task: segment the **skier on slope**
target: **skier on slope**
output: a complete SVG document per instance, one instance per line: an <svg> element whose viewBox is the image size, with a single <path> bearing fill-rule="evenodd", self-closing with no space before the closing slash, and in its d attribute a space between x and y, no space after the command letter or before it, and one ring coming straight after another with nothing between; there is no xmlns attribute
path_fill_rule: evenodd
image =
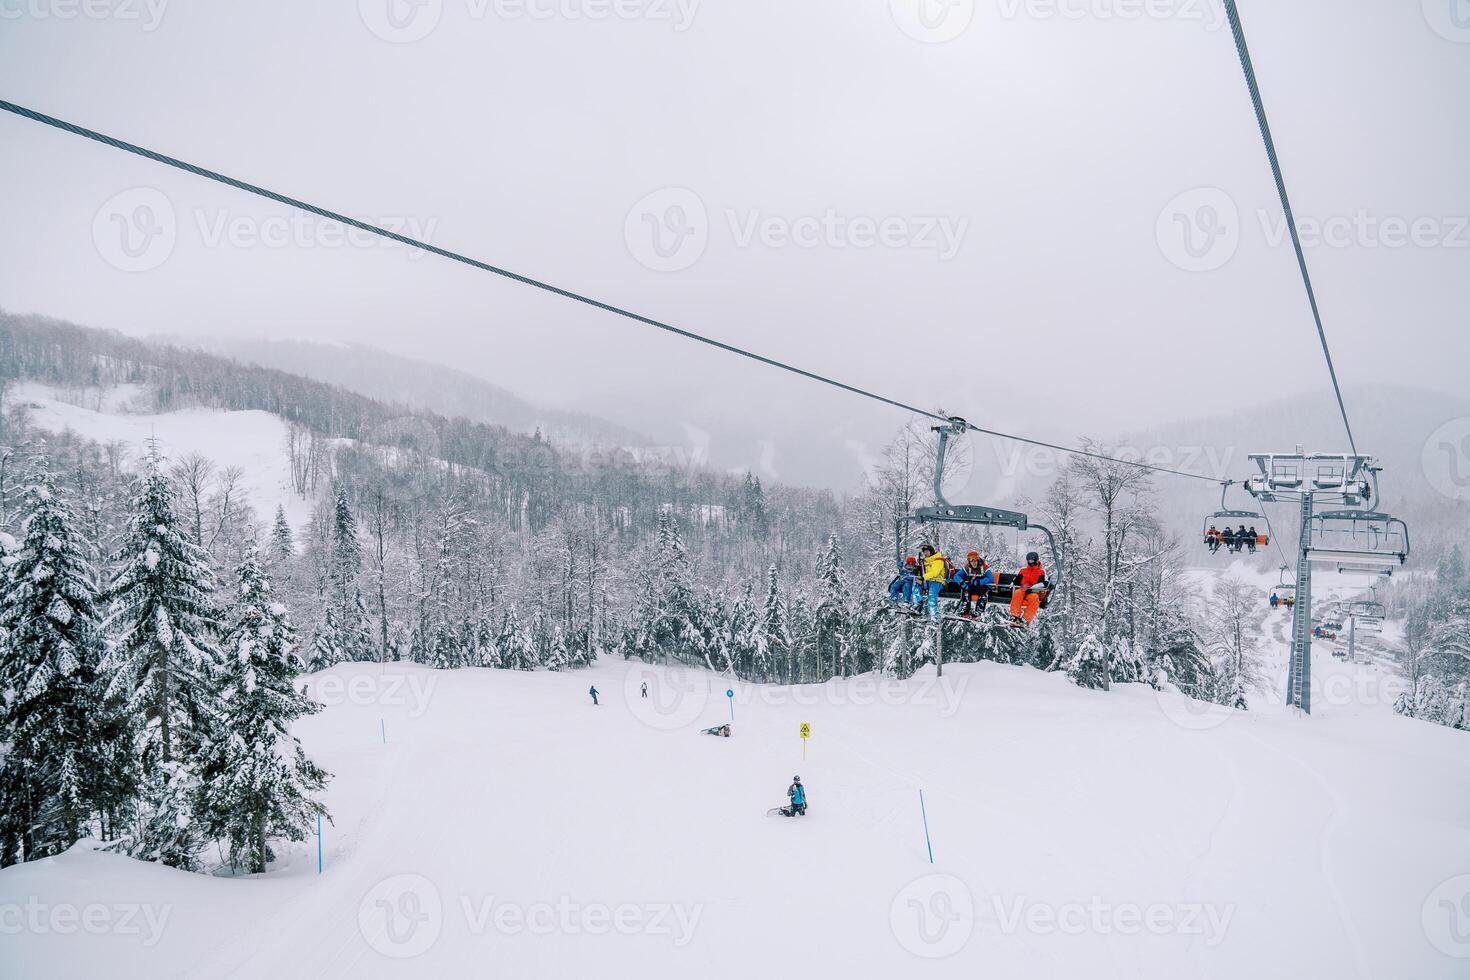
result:
<svg viewBox="0 0 1470 980"><path fill-rule="evenodd" d="M641 685L641 699L648 699L648 686L645 680Z"/></svg>
<svg viewBox="0 0 1470 980"><path fill-rule="evenodd" d="M792 784L788 789L788 797L790 801L787 816L793 816L804 815L807 807L806 792L799 775L794 775Z"/></svg>
<svg viewBox="0 0 1470 980"><path fill-rule="evenodd" d="M594 686L589 687L589 695L591 696L594 706L599 705L598 697L599 693L594 684Z"/></svg>

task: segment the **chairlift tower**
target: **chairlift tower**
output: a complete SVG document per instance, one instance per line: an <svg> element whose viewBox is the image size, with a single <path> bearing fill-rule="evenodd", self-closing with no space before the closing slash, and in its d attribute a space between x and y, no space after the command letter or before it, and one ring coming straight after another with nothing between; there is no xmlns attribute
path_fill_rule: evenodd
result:
<svg viewBox="0 0 1470 980"><path fill-rule="evenodd" d="M1286 688L1286 705L1298 707L1307 714L1311 712L1310 676L1312 637L1312 578L1313 526L1317 501L1349 507L1366 507L1376 496L1376 467L1371 457L1352 454L1307 454L1299 447L1291 454L1250 454L1250 458L1261 472L1246 481L1246 490L1263 503L1291 500L1299 503L1301 522L1291 652Z"/></svg>

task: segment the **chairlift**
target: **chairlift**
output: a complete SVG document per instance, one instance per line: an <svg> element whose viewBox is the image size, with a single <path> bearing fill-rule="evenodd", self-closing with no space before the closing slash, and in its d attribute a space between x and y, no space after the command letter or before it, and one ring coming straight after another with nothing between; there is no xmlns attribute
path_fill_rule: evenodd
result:
<svg viewBox="0 0 1470 980"><path fill-rule="evenodd" d="M1337 454L1305 453L1299 448L1293 453L1251 453L1250 457L1260 470L1260 474L1246 481L1246 489L1252 496L1266 502L1312 495L1330 495L1339 497L1345 506L1367 505L1378 498L1377 467L1372 458L1356 454Z"/></svg>
<svg viewBox="0 0 1470 980"><path fill-rule="evenodd" d="M963 435L969 427L963 418L951 417L948 423L933 427L939 438L933 484L936 506L915 508L914 512L896 520L895 560L901 571L893 583L898 583L903 575L905 542L911 525L955 525L1009 529L1017 532L1038 531L1045 537L1051 562L1047 569L1047 588L1039 591L1041 608L1046 609L1051 595L1061 585L1058 551L1053 533L1046 526L1032 522L1025 513L984 506L952 504L947 501L942 486L947 444L950 435ZM1018 584L1018 575L1011 573L995 572L996 583L981 595L986 604L1010 606ZM957 583L946 581L940 596L941 602L958 603L966 599Z"/></svg>
<svg viewBox="0 0 1470 980"><path fill-rule="evenodd" d="M1335 565L1339 571L1351 574L1390 574L1394 568L1404 565L1411 553L1408 527L1401 519L1380 512L1361 510L1341 510L1317 514L1312 517L1307 558L1314 563Z"/></svg>
<svg viewBox="0 0 1470 980"><path fill-rule="evenodd" d="M1294 582L1286 580L1291 568L1284 564L1280 568L1280 577L1279 582L1271 591L1278 596L1279 601L1288 604L1294 604L1296 600L1296 586Z"/></svg>
<svg viewBox="0 0 1470 980"><path fill-rule="evenodd" d="M1268 545L1269 535L1258 530L1253 538L1248 535L1245 540L1241 540L1236 529L1237 524L1250 530L1267 523L1264 515L1261 511L1231 509L1227 506L1226 495L1231 482L1224 482L1221 488L1221 509L1204 518L1201 534L1203 542L1211 554L1224 550L1235 553L1248 546L1253 552L1255 547Z"/></svg>

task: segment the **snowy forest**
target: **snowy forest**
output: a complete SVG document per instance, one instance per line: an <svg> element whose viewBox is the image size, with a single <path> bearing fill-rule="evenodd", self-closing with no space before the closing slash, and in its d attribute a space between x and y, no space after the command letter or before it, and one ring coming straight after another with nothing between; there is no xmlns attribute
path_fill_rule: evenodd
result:
<svg viewBox="0 0 1470 980"><path fill-rule="evenodd" d="M344 661L410 661L438 668L577 669L605 656L701 666L748 682L815 683L872 671L903 678L936 658L934 627L891 611L884 600L895 569L894 520L932 501L933 435L917 425L899 431L859 492L848 498L644 458L627 449L560 448L544 438L379 402L291 374L31 318L0 317L3 382L26 380L79 389L140 385L158 411L189 407L267 410L288 421L291 492L311 504L309 523L293 527L283 506L262 514L241 490L246 474L196 453L169 459L157 445L104 444L36 428L22 404L0 403L0 521L5 571L0 583L0 795L0 865L48 856L90 835L140 857L190 869L213 841L239 871L264 870L273 838L302 839L322 809L316 798L329 776L303 754L288 725L317 708L295 679ZM1202 595L1184 572L1187 540L1158 521L1150 477L1129 465L1079 455L1024 508L1057 533L1057 555L1045 559L1062 586L1032 630L1015 630L998 610L971 622L941 622L945 662L988 660L1062 672L1086 688L1140 682L1246 710L1267 684L1257 650L1266 594L1227 575ZM1395 614L1408 616L1404 714L1464 729L1470 662L1470 583L1458 548L1442 556L1433 586L1395 593ZM924 540L957 557L975 548L998 570L1013 571L1037 541L999 534L969 539L928 529L902 543L911 555Z"/></svg>

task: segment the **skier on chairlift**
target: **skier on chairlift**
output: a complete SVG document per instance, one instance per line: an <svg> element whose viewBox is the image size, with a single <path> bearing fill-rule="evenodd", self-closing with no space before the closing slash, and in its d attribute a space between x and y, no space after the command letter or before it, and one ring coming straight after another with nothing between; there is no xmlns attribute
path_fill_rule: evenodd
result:
<svg viewBox="0 0 1470 980"><path fill-rule="evenodd" d="M1212 554L1217 553L1221 545L1221 533L1215 525L1211 524L1205 535L1205 542Z"/></svg>
<svg viewBox="0 0 1470 980"><path fill-rule="evenodd" d="M1255 551L1255 536L1253 532L1248 532L1245 525L1242 523L1236 533L1235 542L1235 550L1238 554L1248 542L1252 553Z"/></svg>
<svg viewBox="0 0 1470 980"><path fill-rule="evenodd" d="M956 575L964 601L960 614L962 618L973 618L975 605L984 606L990 587L996 584L996 578L987 564L976 551L969 551L965 566L957 571Z"/></svg>
<svg viewBox="0 0 1470 980"><path fill-rule="evenodd" d="M944 556L931 545L926 544L921 547L919 564L920 576L919 590L916 594L915 605L921 609L927 608L927 613L931 619L939 619L939 598L948 575L948 563Z"/></svg>
<svg viewBox="0 0 1470 980"><path fill-rule="evenodd" d="M1010 605L1010 610L1013 626L1024 628L1032 622L1040 609L1041 593L1048 586L1045 569L1041 564L1039 554L1033 551L1026 554L1026 565L1018 571Z"/></svg>
<svg viewBox="0 0 1470 980"><path fill-rule="evenodd" d="M1260 537L1254 525L1249 528L1247 541L1249 553L1255 554Z"/></svg>
<svg viewBox="0 0 1470 980"><path fill-rule="evenodd" d="M1220 535L1220 541L1223 548L1227 553L1233 552L1235 550L1235 533L1228 525Z"/></svg>
<svg viewBox="0 0 1470 980"><path fill-rule="evenodd" d="M915 600L914 594L918 584L919 575L917 567L917 559L912 555L907 557L904 564L900 566L898 575L889 588L890 599L895 602L900 602L907 606L914 604Z"/></svg>

